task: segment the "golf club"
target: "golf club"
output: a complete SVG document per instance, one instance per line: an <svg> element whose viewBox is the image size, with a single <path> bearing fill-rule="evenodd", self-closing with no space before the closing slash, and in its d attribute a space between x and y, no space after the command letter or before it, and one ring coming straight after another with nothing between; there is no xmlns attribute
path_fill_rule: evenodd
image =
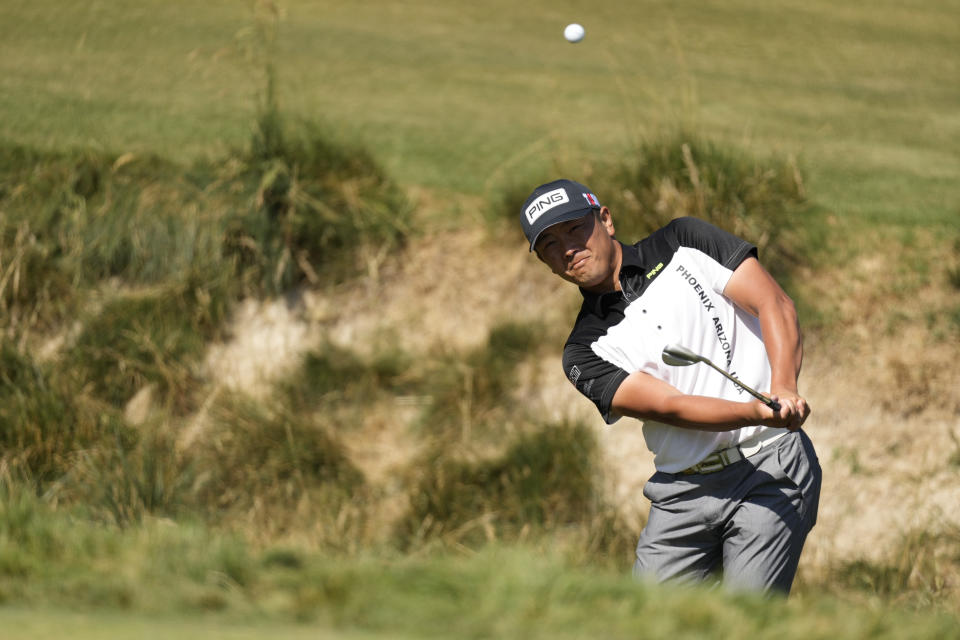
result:
<svg viewBox="0 0 960 640"><path fill-rule="evenodd" d="M664 363L673 366L688 366L700 362L705 363L722 374L730 380L764 403L774 411L780 411L781 407L779 403L761 394L743 383L722 369L718 367L708 359L678 344L673 344L665 346L662 352L662 359Z"/></svg>

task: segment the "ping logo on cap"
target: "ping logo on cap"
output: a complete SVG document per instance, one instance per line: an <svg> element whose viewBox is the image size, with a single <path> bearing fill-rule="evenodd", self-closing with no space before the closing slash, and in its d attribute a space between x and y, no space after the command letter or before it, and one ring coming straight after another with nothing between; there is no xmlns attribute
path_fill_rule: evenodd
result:
<svg viewBox="0 0 960 640"><path fill-rule="evenodd" d="M531 225L546 212L555 207L570 201L565 188L559 188L543 194L537 197L527 208L525 212L528 222Z"/></svg>

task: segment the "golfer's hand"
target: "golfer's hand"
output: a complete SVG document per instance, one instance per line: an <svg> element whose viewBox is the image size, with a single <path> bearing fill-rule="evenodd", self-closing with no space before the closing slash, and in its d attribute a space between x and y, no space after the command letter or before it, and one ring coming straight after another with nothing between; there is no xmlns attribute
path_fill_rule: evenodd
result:
<svg viewBox="0 0 960 640"><path fill-rule="evenodd" d="M808 402L796 392L788 390L773 391L770 397L778 402L781 407L779 413L767 408L771 415L769 420L764 421L768 426L785 427L792 431L799 430L811 412Z"/></svg>

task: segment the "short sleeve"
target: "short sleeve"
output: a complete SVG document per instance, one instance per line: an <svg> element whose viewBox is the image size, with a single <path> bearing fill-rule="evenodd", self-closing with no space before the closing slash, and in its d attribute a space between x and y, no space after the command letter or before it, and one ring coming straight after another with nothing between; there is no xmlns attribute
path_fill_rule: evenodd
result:
<svg viewBox="0 0 960 640"><path fill-rule="evenodd" d="M729 270L733 271L748 257L757 257L757 250L756 246L738 237L703 220L692 217L676 218L665 227L670 230L678 245L699 250Z"/></svg>
<svg viewBox="0 0 960 640"><path fill-rule="evenodd" d="M622 382L629 375L626 371L596 355L589 346L577 343L568 342L563 351L563 365L566 376L580 392L594 403L607 424L612 424L618 420L620 416L611 414L611 406L614 395Z"/></svg>

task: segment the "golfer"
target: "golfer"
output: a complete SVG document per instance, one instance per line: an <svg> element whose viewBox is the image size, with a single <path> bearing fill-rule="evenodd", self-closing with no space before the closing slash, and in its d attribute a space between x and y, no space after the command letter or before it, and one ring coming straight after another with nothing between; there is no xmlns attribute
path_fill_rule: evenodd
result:
<svg viewBox="0 0 960 640"><path fill-rule="evenodd" d="M652 508L636 549L635 575L659 580L700 581L716 575L729 589L789 592L805 539L816 520L822 472L810 440L801 428L811 409L797 388L802 356L802 343L794 304L758 261L756 247L706 222L690 217L676 219L631 246L617 241L612 214L585 185L564 179L538 186L522 207L521 222L532 252L556 274L579 287L584 301L563 351L563 368L572 384L595 404L608 425L623 417L639 419L657 470L643 488ZM725 368L746 385L769 393L782 407L776 412L706 365L669 366L660 359L664 346L679 344Z"/></svg>

